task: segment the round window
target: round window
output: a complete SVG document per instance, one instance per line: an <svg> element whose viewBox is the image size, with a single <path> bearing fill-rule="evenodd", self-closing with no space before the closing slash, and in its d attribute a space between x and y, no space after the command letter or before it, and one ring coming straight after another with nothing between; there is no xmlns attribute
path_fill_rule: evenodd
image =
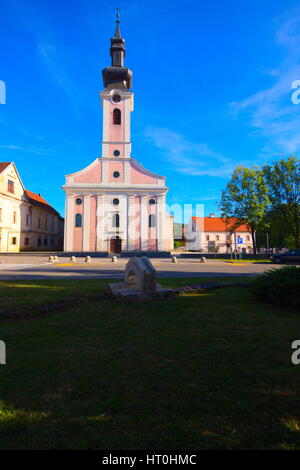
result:
<svg viewBox="0 0 300 470"><path fill-rule="evenodd" d="M115 205L119 205L119 200L120 199L116 198L114 199L113 200L113 204Z"/></svg>
<svg viewBox="0 0 300 470"><path fill-rule="evenodd" d="M116 103L120 102L121 100L121 96L118 94L114 94L112 98L112 100Z"/></svg>
<svg viewBox="0 0 300 470"><path fill-rule="evenodd" d="M155 198L154 200L153 198L149 200L149 204L151 205L155 205L156 203Z"/></svg>
<svg viewBox="0 0 300 470"><path fill-rule="evenodd" d="M120 174L118 171L114 171L113 173L113 177L115 178L119 178Z"/></svg>
<svg viewBox="0 0 300 470"><path fill-rule="evenodd" d="M82 203L82 199L78 198L76 200L76 204L79 205L83 204Z"/></svg>
<svg viewBox="0 0 300 470"><path fill-rule="evenodd" d="M120 155L120 151L118 150L114 150L113 155L114 153L114 156L118 157Z"/></svg>

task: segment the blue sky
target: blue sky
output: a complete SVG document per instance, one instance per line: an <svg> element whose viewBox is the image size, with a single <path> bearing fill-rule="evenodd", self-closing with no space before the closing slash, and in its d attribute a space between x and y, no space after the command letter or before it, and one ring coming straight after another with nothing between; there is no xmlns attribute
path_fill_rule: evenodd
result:
<svg viewBox="0 0 300 470"><path fill-rule="evenodd" d="M300 106L291 103L291 82L300 79L300 9L298 1L265 0L245 2L231 0L210 2L194 1L135 1L69 0L1 0L0 61L0 79L7 83L7 104L0 106L0 161L15 161L26 188L40 194L64 214L64 194L61 188L65 175L81 169L101 155L102 119L99 92L102 88L101 69L110 64L109 41L114 31L115 7L121 7L121 31L126 40L126 65L133 70L133 90L135 94L135 108L132 118L133 157L147 168L167 177L169 203L205 203L205 214L216 212L221 190L225 187L232 171L239 163L250 166L281 158L297 151L300 145Z"/></svg>

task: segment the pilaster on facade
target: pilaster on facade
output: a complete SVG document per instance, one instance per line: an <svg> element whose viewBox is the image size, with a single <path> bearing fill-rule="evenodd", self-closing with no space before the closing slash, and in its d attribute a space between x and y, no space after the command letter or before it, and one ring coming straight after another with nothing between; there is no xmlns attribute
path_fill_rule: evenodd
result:
<svg viewBox="0 0 300 470"><path fill-rule="evenodd" d="M109 163L108 161L103 159L102 164L102 182L108 182L109 167Z"/></svg>
<svg viewBox="0 0 300 470"><path fill-rule="evenodd" d="M83 199L83 251L89 251L90 247L90 242L89 244L90 236L90 195L85 195Z"/></svg>
<svg viewBox="0 0 300 470"><path fill-rule="evenodd" d="M130 161L124 161L124 182L129 184L130 182L130 178L131 166Z"/></svg>
<svg viewBox="0 0 300 470"><path fill-rule="evenodd" d="M104 157L104 158L109 156L109 147L108 143L106 143L102 142L102 157Z"/></svg>
<svg viewBox="0 0 300 470"><path fill-rule="evenodd" d="M148 247L148 206L147 208L148 197L146 196L141 196L140 215L141 235L141 251L147 251Z"/></svg>
<svg viewBox="0 0 300 470"><path fill-rule="evenodd" d="M135 200L136 200L134 195L130 195L127 199L128 204L127 208L128 226L127 251L132 251L135 249L136 243L136 209Z"/></svg>
<svg viewBox="0 0 300 470"><path fill-rule="evenodd" d="M119 211L120 223L120 235L123 241L123 249L127 249L128 232L128 228L127 207L128 203L127 199L128 199L127 195L124 195L118 199L120 199L119 207L120 207Z"/></svg>
<svg viewBox="0 0 300 470"><path fill-rule="evenodd" d="M131 147L132 147L130 142L126 142L125 144L124 142L124 157L126 158L130 158L131 156Z"/></svg>
<svg viewBox="0 0 300 470"><path fill-rule="evenodd" d="M165 225L166 221L165 220L166 216L165 203L165 195L159 195L157 199L157 243L158 251L163 251L165 248Z"/></svg>
<svg viewBox="0 0 300 470"><path fill-rule="evenodd" d="M99 251L106 251L107 248L105 242L105 221L104 200L104 195L98 195L97 198L96 219L96 250Z"/></svg>
<svg viewBox="0 0 300 470"><path fill-rule="evenodd" d="M74 209L74 195L72 194L67 194L66 199L66 206L65 227L65 237L64 250L67 251L72 251L73 247L73 228L74 224L73 219L74 219L73 215Z"/></svg>
<svg viewBox="0 0 300 470"><path fill-rule="evenodd" d="M103 105L103 136L102 140L104 141L108 141L109 131L109 121L108 117L109 111L109 103L107 99L103 99L102 97L102 93L100 93Z"/></svg>
<svg viewBox="0 0 300 470"><path fill-rule="evenodd" d="M130 142L130 117L131 109L130 100L126 98L124 107L125 111L124 131L124 141L126 142Z"/></svg>

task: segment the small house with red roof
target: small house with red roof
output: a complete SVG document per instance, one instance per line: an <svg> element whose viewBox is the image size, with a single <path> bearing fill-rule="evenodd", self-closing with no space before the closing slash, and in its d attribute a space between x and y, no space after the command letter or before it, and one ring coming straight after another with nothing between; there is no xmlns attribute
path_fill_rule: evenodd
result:
<svg viewBox="0 0 300 470"><path fill-rule="evenodd" d="M14 162L0 162L0 252L39 251L60 251L63 247L63 234L64 220L60 215L41 195L25 189Z"/></svg>
<svg viewBox="0 0 300 470"><path fill-rule="evenodd" d="M191 251L226 253L234 252L234 251L242 253L253 253L253 244L250 229L246 223L238 224L237 219L233 218L226 220L221 217L216 217L212 212L209 217L191 217L186 229L185 237L186 239L186 248Z"/></svg>

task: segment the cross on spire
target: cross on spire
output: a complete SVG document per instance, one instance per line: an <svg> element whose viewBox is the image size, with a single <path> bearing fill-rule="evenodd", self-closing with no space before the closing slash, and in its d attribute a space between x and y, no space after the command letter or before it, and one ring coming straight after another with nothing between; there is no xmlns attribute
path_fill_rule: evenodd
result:
<svg viewBox="0 0 300 470"><path fill-rule="evenodd" d="M121 37L120 28L120 22L119 17L120 19L120 12L119 14L120 8L116 8L117 13L116 14L116 28L115 37Z"/></svg>

